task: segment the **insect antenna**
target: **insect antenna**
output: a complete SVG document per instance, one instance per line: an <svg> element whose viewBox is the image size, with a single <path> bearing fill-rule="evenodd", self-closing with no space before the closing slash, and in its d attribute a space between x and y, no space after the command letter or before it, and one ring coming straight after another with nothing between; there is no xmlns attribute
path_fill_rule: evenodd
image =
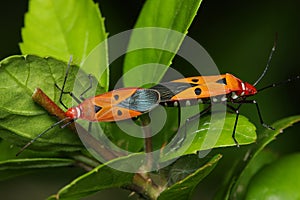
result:
<svg viewBox="0 0 300 200"><path fill-rule="evenodd" d="M278 34L276 32L275 37L274 43L269 56L266 66L262 74L261 75L253 85L254 86L258 84L265 75L267 71L269 66L272 59L273 53L275 52L278 38Z"/></svg>
<svg viewBox="0 0 300 200"><path fill-rule="evenodd" d="M275 87L285 84L295 81L299 79L300 79L300 78L299 74L298 76L291 78L290 78L286 80L271 84L262 88L257 90L259 92L269 88Z"/></svg>
<svg viewBox="0 0 300 200"><path fill-rule="evenodd" d="M39 134L25 145L25 146L22 147L16 155L17 156L21 154L25 149L33 143L39 138L47 132L56 126L60 125L62 123L68 119L71 119L67 117L68 118L65 118L53 124L48 128ZM69 125L70 123L68 122L67 124ZM72 120L71 120L72 122L74 121Z"/></svg>

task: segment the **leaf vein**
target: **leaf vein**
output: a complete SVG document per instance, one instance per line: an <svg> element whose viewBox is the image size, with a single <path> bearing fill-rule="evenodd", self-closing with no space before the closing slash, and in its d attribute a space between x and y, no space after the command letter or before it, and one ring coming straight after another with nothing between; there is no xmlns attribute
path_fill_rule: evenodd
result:
<svg viewBox="0 0 300 200"><path fill-rule="evenodd" d="M20 82L17 78L18 77L16 77L12 74L6 69L5 68L3 69L16 83L26 91L27 91L27 92L30 96L32 93L32 91L27 87L26 86L26 85Z"/></svg>

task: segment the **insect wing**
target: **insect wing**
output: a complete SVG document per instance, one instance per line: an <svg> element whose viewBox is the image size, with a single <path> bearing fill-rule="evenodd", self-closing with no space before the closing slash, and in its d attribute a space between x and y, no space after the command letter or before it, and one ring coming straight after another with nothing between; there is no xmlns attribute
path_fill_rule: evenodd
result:
<svg viewBox="0 0 300 200"><path fill-rule="evenodd" d="M153 89L137 89L135 93L134 93L128 98L119 103L117 106L125 108L132 110L141 112L142 113L147 112L151 110L159 104L160 98L160 93Z"/></svg>
<svg viewBox="0 0 300 200"><path fill-rule="evenodd" d="M154 86L151 88L157 90L160 94L161 102L169 101L174 99L176 96L177 95L190 88L194 86L193 85L188 83L180 82L163 82L165 83L161 83Z"/></svg>

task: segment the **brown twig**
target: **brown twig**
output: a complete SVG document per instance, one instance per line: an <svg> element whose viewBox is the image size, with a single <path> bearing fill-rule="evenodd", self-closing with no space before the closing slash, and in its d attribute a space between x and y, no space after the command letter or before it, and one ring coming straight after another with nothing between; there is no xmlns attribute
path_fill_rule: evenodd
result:
<svg viewBox="0 0 300 200"><path fill-rule="evenodd" d="M148 114L145 114L140 117L144 134L145 150L147 156L146 159L146 166L147 171L151 171L151 170L153 163L153 155L152 150L153 152L152 143L152 134L151 128L147 125L149 125L151 120Z"/></svg>

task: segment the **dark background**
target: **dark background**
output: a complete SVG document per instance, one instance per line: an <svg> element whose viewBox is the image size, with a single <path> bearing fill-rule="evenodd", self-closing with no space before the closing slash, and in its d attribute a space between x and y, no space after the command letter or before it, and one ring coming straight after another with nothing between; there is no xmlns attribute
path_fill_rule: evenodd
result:
<svg viewBox="0 0 300 200"><path fill-rule="evenodd" d="M199 11L189 31L188 35L199 42L209 53L219 68L221 73L229 72L243 80L252 83L257 79L265 67L274 40L274 36L277 31L279 36L277 49L273 57L270 68L266 76L258 86L258 88L274 82L286 79L300 74L300 63L299 59L300 45L300 5L297 0L281 1L277 0L273 1L269 0L261 1L257 0L247 1L234 1L208 0L203 2ZM81 173L81 170L69 168L71 169L57 169L36 174L24 176L0 183L0 196L6 199L17 199L21 197L27 199L42 199L55 192ZM265 121L271 123L286 116L300 114L299 104L300 100L300 86L299 82L267 90L255 96L260 106ZM21 29L28 1L1 1L0 6L0 59L20 53L18 45L21 40ZM106 30L112 35L132 28L141 9L144 1L140 0L98 0L102 14L105 18ZM288 153L300 150L300 125L297 124L284 132L270 147L280 154ZM199 192L193 198L201 197L209 199L211 194L215 189L213 183L214 178L218 182L223 178L216 175L210 175L207 179L207 183L211 185L211 192L204 188L205 182L198 187ZM108 190L87 199L96 199L96 197L103 199L118 199L122 198L127 199L128 192L119 190ZM254 106L249 105L242 108L242 114L247 116L262 131ZM172 66L187 76L194 76L198 75L181 65L181 61L176 58ZM238 159L233 152L238 150L229 150L223 160ZM111 74L117 77L121 72L117 62L112 68ZM217 167L215 174L227 173L223 169L219 172Z"/></svg>

